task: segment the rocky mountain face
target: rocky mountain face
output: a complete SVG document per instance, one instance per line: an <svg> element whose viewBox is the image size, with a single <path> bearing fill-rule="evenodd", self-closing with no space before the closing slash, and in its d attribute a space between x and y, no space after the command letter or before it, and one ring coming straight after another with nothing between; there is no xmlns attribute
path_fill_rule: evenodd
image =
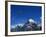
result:
<svg viewBox="0 0 46 37"><path fill-rule="evenodd" d="M41 26L38 26L36 22L34 20L30 19L21 27L22 26L18 26L13 29L10 30L13 32L24 31L34 31L41 30Z"/></svg>

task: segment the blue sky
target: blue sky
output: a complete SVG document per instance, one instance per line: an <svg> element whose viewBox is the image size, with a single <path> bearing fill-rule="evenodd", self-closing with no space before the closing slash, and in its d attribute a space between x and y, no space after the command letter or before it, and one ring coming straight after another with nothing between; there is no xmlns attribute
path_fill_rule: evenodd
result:
<svg viewBox="0 0 46 37"><path fill-rule="evenodd" d="M41 21L40 20L41 14L41 6L28 6L16 5L11 5L11 25L19 24L24 23L29 19L32 19L36 21L37 22Z"/></svg>

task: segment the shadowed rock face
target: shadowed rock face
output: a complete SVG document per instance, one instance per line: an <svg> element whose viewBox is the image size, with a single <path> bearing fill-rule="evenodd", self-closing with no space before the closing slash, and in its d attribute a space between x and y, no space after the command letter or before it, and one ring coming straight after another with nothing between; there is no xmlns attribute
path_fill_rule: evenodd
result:
<svg viewBox="0 0 46 37"><path fill-rule="evenodd" d="M24 28L24 30L28 31L32 30L36 30L34 29L38 26L37 25L36 23L27 21L27 23L25 23Z"/></svg>

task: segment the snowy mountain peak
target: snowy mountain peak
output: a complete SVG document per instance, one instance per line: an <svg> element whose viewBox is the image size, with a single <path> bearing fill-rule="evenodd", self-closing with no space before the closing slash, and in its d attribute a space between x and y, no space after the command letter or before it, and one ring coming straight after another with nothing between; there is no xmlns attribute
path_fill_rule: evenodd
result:
<svg viewBox="0 0 46 37"><path fill-rule="evenodd" d="M29 19L29 23L30 22L36 23L35 22L33 19Z"/></svg>

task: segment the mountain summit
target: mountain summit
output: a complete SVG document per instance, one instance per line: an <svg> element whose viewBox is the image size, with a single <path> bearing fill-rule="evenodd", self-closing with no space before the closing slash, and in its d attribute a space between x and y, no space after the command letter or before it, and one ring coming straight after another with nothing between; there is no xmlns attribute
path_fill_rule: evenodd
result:
<svg viewBox="0 0 46 37"><path fill-rule="evenodd" d="M29 19L29 22L36 22L32 19Z"/></svg>

